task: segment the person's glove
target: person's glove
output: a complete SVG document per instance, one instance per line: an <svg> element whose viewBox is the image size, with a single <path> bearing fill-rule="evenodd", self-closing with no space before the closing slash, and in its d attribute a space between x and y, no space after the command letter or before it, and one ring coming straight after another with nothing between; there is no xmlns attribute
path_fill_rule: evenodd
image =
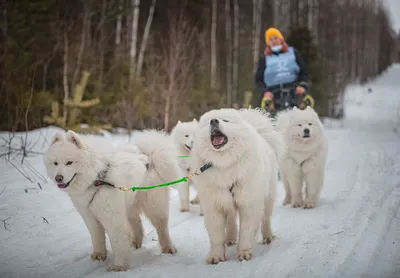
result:
<svg viewBox="0 0 400 278"><path fill-rule="evenodd" d="M297 86L296 89L296 94L301 95L303 95L305 92L305 88L301 86Z"/></svg>
<svg viewBox="0 0 400 278"><path fill-rule="evenodd" d="M264 93L264 98L270 100L272 100L274 97L272 93L268 91Z"/></svg>

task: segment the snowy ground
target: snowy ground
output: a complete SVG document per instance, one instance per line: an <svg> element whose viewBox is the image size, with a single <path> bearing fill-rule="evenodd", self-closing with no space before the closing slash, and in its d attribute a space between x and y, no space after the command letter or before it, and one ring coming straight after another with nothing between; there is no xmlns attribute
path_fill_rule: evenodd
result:
<svg viewBox="0 0 400 278"><path fill-rule="evenodd" d="M283 188L279 187L278 200L273 218L273 228L278 239L269 246L255 245L253 261L239 263L236 259L234 246L228 249L228 262L212 266L204 264L208 249L208 237L204 228L203 218L198 215L198 207L193 206L191 213L179 213L177 192L172 190L170 223L171 235L179 252L175 255L161 255L157 244L155 230L145 221L146 236L143 248L133 252L131 258L131 269L126 273L106 273L105 268L111 262L109 257L104 264L90 261L91 245L88 231L67 196L44 178L45 173L41 155L32 154L25 160L22 169L18 157L10 157L22 174L2 157L0 161L0 220L5 220L0 223L0 277L209 277L400 277L400 91L400 65L395 65L385 74L374 82L363 87L356 86L350 87L346 99L346 119L340 122L332 121L327 122L330 147L325 183L319 206L311 210L295 209L282 206ZM57 129L49 128L33 132L28 137L30 149L40 152L46 150L46 142ZM116 142L126 139L118 135ZM8 138L10 134L2 133L1 137ZM2 141L1 154L6 149ZM370 86L372 93L366 91ZM22 173L32 180L27 180Z"/></svg>

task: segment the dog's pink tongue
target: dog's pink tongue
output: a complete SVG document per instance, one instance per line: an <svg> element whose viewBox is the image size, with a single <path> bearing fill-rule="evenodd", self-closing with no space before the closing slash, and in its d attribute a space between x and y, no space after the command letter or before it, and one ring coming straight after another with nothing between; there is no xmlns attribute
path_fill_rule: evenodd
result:
<svg viewBox="0 0 400 278"><path fill-rule="evenodd" d="M64 184L58 184L58 187L61 189L63 189L67 186Z"/></svg>
<svg viewBox="0 0 400 278"><path fill-rule="evenodd" d="M224 140L224 137L222 136L217 136L213 137L213 145L219 145L223 144Z"/></svg>

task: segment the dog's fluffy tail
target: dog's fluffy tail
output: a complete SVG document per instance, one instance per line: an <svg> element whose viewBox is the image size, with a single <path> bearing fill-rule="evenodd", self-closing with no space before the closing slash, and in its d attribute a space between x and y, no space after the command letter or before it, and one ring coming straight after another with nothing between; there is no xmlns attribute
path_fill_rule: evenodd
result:
<svg viewBox="0 0 400 278"><path fill-rule="evenodd" d="M257 131L272 148L276 152L278 161L281 159L286 151L286 145L282 133L277 130L274 119L270 117L268 113L261 109L257 108L255 109L241 109L240 112L245 120L254 127Z"/></svg>
<svg viewBox="0 0 400 278"><path fill-rule="evenodd" d="M178 154L177 149L172 140L172 139L166 132L154 130L145 130L135 133L133 139L134 143L140 150L144 154L149 158L150 165L155 168L157 172L163 180L165 182L176 180L182 177L183 173L178 165L178 160L177 158Z"/></svg>

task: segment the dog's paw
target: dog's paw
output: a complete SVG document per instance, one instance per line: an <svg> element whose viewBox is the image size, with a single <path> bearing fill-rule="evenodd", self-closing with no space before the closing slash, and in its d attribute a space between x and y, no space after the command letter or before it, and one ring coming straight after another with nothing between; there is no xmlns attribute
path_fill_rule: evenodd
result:
<svg viewBox="0 0 400 278"><path fill-rule="evenodd" d="M250 249L246 249L248 250L238 250L238 256L237 254L239 261L243 261L244 260L249 261L252 257L252 250Z"/></svg>
<svg viewBox="0 0 400 278"><path fill-rule="evenodd" d="M291 198L289 197L285 197L285 198L282 203L282 205L286 205L291 203Z"/></svg>
<svg viewBox="0 0 400 278"><path fill-rule="evenodd" d="M298 208L303 207L304 202L302 201L296 201L292 202L292 207L294 208Z"/></svg>
<svg viewBox="0 0 400 278"><path fill-rule="evenodd" d="M227 239L226 238L225 243L227 246L231 246L236 244L236 239Z"/></svg>
<svg viewBox="0 0 400 278"><path fill-rule="evenodd" d="M177 249L173 246L172 245L170 246L162 247L161 251L163 252L161 253L169 254L173 254L177 253Z"/></svg>
<svg viewBox="0 0 400 278"><path fill-rule="evenodd" d="M189 202L192 204L199 204L200 202L198 195L197 196Z"/></svg>
<svg viewBox="0 0 400 278"><path fill-rule="evenodd" d="M118 272L127 271L128 267L125 265L121 266L117 265L112 265L108 267L107 270L108 271Z"/></svg>
<svg viewBox="0 0 400 278"><path fill-rule="evenodd" d="M93 252L91 255L91 259L95 261L105 261L107 257L107 253L106 252L102 253L98 252Z"/></svg>
<svg viewBox="0 0 400 278"><path fill-rule="evenodd" d="M275 238L276 240L276 236L272 235L271 235L269 236L268 236L264 238L263 239L262 243L264 244L268 244L267 245L271 243Z"/></svg>
<svg viewBox="0 0 400 278"><path fill-rule="evenodd" d="M136 249L140 249L142 246L142 241L137 241L139 242L133 241L133 245Z"/></svg>
<svg viewBox="0 0 400 278"><path fill-rule="evenodd" d="M189 212L189 208L187 207L181 207L180 210L180 212Z"/></svg>
<svg viewBox="0 0 400 278"><path fill-rule="evenodd" d="M315 207L316 206L316 202L314 201L306 200L304 204L304 209L310 209Z"/></svg>
<svg viewBox="0 0 400 278"><path fill-rule="evenodd" d="M226 260L226 259L225 255L219 254L221 255L214 254L210 254L207 259L207 263L210 264L217 264L221 262L225 262Z"/></svg>

